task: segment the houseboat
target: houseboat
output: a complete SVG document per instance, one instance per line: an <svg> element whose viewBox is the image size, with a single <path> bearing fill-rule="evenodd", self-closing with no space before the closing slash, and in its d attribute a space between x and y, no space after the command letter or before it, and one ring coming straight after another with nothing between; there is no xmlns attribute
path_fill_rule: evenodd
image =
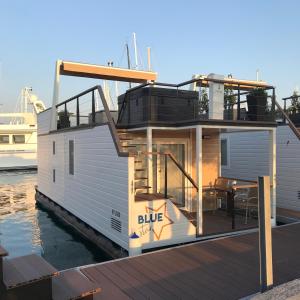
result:
<svg viewBox="0 0 300 300"><path fill-rule="evenodd" d="M279 210L290 210L289 216L293 219L293 212L300 212L300 189L300 131L300 114L296 107L296 102L292 107L287 107L287 101L293 99L298 99L300 96L293 96L283 98L284 104L283 108L278 109L276 121L277 119L278 126L276 132L276 139L277 147L276 151L277 179L277 206ZM247 134L237 133L225 133L221 135L221 142L223 146L223 152L224 158L222 162L222 174L225 176L236 176L251 180L255 179L260 174L268 172L269 167L268 162L270 158L268 152L270 140L268 135L264 132L248 132ZM277 221L289 222L286 216L280 216Z"/></svg>
<svg viewBox="0 0 300 300"><path fill-rule="evenodd" d="M44 103L35 95L32 92L32 88L23 88L21 92L20 99L18 106L18 111L13 113L0 113L0 170L37 168L37 114L45 109Z"/></svg>
<svg viewBox="0 0 300 300"><path fill-rule="evenodd" d="M270 140L268 150L269 159L267 172L259 175L269 175L271 180L272 224L276 225L276 153L275 88L267 83L229 78L215 74L193 76L191 80L178 84L161 83L156 81L157 73L63 61L57 61L52 107L38 114L38 180L36 200L42 204L48 202L48 208L63 210L90 229L132 255L137 247L144 250L199 240L204 238L246 230L257 226L257 180L223 177L221 165L221 134L231 132L246 134L250 132L265 132ZM110 111L101 86L95 86L64 101L59 99L60 75L86 77L139 83L118 97L118 111ZM260 110L260 92L266 95L269 110ZM250 92L253 98L248 108L243 97ZM96 109L95 100L99 102Z"/></svg>

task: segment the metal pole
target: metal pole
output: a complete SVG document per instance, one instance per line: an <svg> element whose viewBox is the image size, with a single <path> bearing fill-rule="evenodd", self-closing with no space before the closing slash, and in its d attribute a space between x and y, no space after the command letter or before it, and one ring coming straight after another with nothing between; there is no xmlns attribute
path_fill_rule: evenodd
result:
<svg viewBox="0 0 300 300"><path fill-rule="evenodd" d="M56 105L58 104L59 94L60 73L60 68L62 64L62 62L61 60L57 60L55 70L54 85L52 101L51 118L50 130L57 130L57 114Z"/></svg>
<svg viewBox="0 0 300 300"><path fill-rule="evenodd" d="M229 193L230 205L231 214L232 222L232 228L234 231L235 227L235 202L234 204L235 192L233 188Z"/></svg>
<svg viewBox="0 0 300 300"><path fill-rule="evenodd" d="M67 116L67 103L65 103L64 108L64 114L66 118Z"/></svg>
<svg viewBox="0 0 300 300"><path fill-rule="evenodd" d="M271 111L272 121L275 121L275 88L273 88L272 91L272 107Z"/></svg>
<svg viewBox="0 0 300 300"><path fill-rule="evenodd" d="M270 192L270 176L263 176L258 178L258 196L259 204L258 202L259 224L259 245L260 267L260 278L261 292L265 292L273 287L273 274L272 251L272 244L271 221L271 215Z"/></svg>
<svg viewBox="0 0 300 300"><path fill-rule="evenodd" d="M284 112L286 112L286 103L287 99L283 99L284 103ZM287 117L283 116L283 123L286 123L286 118Z"/></svg>
<svg viewBox="0 0 300 300"><path fill-rule="evenodd" d="M79 103L79 98L77 98L76 101L76 118L77 126L81 125L80 124L80 118Z"/></svg>
<svg viewBox="0 0 300 300"><path fill-rule="evenodd" d="M237 102L238 106L237 119L240 120L240 116L241 118L240 113L240 85L238 85L238 104Z"/></svg>
<svg viewBox="0 0 300 300"><path fill-rule="evenodd" d="M148 154L147 157L147 169L148 187L148 193L152 193L153 191L153 155L151 154L153 150L152 145L152 129L151 127L147 127L147 143L146 145Z"/></svg>
<svg viewBox="0 0 300 300"><path fill-rule="evenodd" d="M197 234L202 236L203 232L203 206L202 191L202 187L203 181L202 183L203 176L202 167L203 169L202 160L203 160L202 153L202 127L199 125L196 126L196 168L197 184L198 188L197 199Z"/></svg>
<svg viewBox="0 0 300 300"><path fill-rule="evenodd" d="M167 195L168 197L167 192L168 185L167 182L168 178L167 169L167 154L165 154L165 171L164 169L165 173L165 186L164 195L165 199L167 199Z"/></svg>
<svg viewBox="0 0 300 300"><path fill-rule="evenodd" d="M95 123L95 92L93 89L92 94L92 123Z"/></svg>

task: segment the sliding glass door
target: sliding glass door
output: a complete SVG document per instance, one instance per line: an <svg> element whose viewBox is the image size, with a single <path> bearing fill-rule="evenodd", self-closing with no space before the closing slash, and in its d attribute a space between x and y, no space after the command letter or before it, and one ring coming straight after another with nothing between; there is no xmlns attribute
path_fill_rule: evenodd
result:
<svg viewBox="0 0 300 300"><path fill-rule="evenodd" d="M158 155L154 161L154 177L154 185L158 192L164 194L165 192L165 187L167 184L167 193L170 198L173 202L179 206L185 206L185 178L183 174L170 157L167 157L167 166L165 163L166 156L162 155ZM154 151L161 153L171 153L178 162L185 168L185 144L174 144L158 143L153 145Z"/></svg>

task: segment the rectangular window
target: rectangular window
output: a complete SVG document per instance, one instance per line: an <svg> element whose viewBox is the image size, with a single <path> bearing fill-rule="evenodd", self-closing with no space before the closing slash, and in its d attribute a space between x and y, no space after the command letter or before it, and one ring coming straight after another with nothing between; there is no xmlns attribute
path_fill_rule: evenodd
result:
<svg viewBox="0 0 300 300"><path fill-rule="evenodd" d="M74 175L74 142L73 140L69 140L69 173L70 175Z"/></svg>
<svg viewBox="0 0 300 300"><path fill-rule="evenodd" d="M0 135L0 144L9 144L9 135Z"/></svg>
<svg viewBox="0 0 300 300"><path fill-rule="evenodd" d="M13 135L13 143L18 144L24 144L25 142L25 135Z"/></svg>
<svg viewBox="0 0 300 300"><path fill-rule="evenodd" d="M55 141L53 141L53 155L55 155Z"/></svg>
<svg viewBox="0 0 300 300"><path fill-rule="evenodd" d="M221 139L221 166L228 166L228 143L227 139Z"/></svg>
<svg viewBox="0 0 300 300"><path fill-rule="evenodd" d="M55 175L55 169L53 169L53 182L55 182L56 176L55 178L56 173Z"/></svg>

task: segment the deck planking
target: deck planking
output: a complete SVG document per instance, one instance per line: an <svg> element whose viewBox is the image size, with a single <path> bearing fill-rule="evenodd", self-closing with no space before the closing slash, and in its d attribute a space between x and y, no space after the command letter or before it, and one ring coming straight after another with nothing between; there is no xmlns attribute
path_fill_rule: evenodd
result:
<svg viewBox="0 0 300 300"><path fill-rule="evenodd" d="M238 299L259 292L259 271L258 232L239 235L186 245L145 254L140 256L99 264L81 269L82 273L92 280L98 283L103 292L96 299L112 299L113 294L115 299ZM272 229L273 245L274 286L300 277L300 238L300 222Z"/></svg>
<svg viewBox="0 0 300 300"><path fill-rule="evenodd" d="M300 220L300 211L293 210L284 208L277 207L276 212L278 217L279 216L280 216L296 220Z"/></svg>

